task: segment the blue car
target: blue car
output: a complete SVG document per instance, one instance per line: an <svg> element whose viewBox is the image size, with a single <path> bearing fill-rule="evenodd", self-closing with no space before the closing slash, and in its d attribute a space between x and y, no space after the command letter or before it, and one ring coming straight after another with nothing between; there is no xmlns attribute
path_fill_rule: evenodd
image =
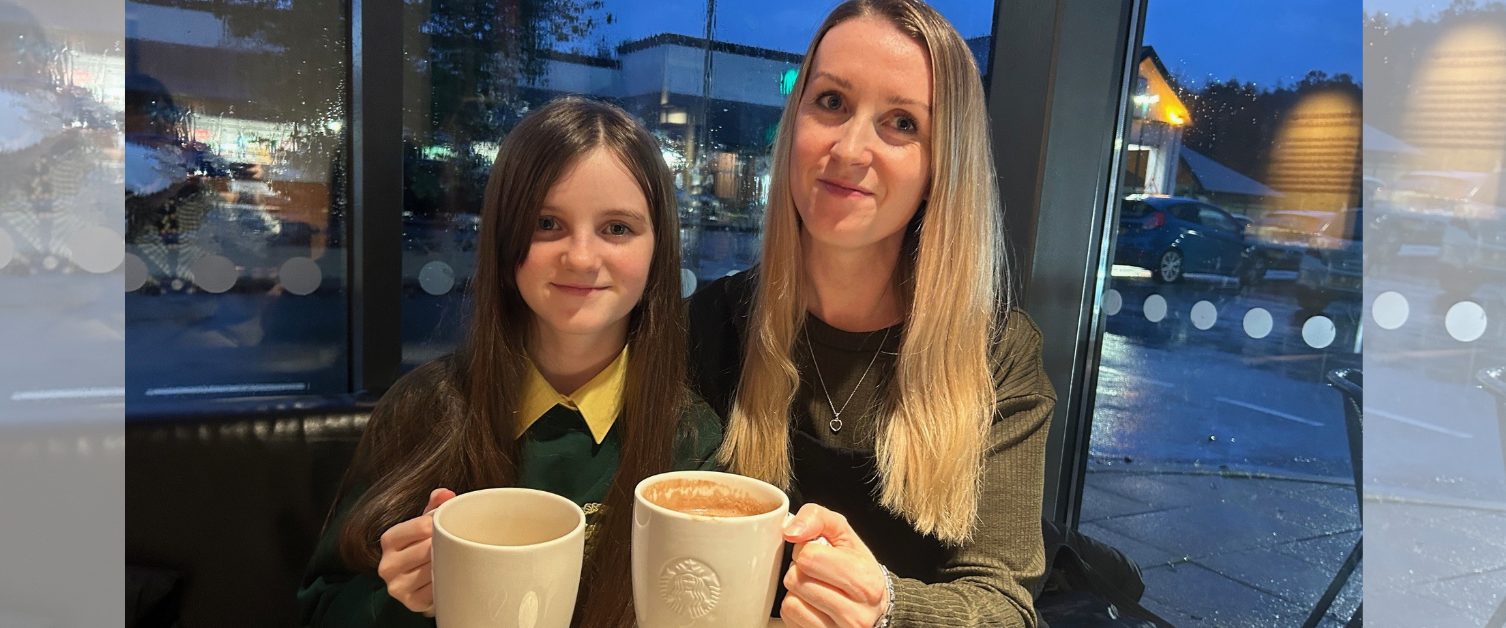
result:
<svg viewBox="0 0 1506 628"><path fill-rule="evenodd" d="M1121 207L1115 264L1133 266L1149 270L1156 282L1173 283L1181 281L1186 273L1209 273L1240 277L1249 267L1251 246L1246 242L1243 223L1219 207L1192 198L1133 195L1125 199Z"/></svg>

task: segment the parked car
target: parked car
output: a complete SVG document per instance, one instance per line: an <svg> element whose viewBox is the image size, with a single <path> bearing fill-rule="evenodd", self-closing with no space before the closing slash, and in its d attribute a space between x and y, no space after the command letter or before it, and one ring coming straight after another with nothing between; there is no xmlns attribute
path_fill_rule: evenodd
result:
<svg viewBox="0 0 1506 628"><path fill-rule="evenodd" d="M1295 295L1300 307L1310 311L1321 311L1335 300L1344 299L1360 300L1363 286L1363 212L1359 207L1336 213L1312 239L1299 263Z"/></svg>
<svg viewBox="0 0 1506 628"><path fill-rule="evenodd" d="M1122 203L1115 263L1148 269L1157 282L1170 283L1181 281L1186 273L1212 273L1238 277L1249 268L1251 246L1246 243L1243 225L1227 211L1205 202L1183 197L1132 195Z"/></svg>
<svg viewBox="0 0 1506 628"><path fill-rule="evenodd" d="M1335 214L1329 211L1299 210L1277 210L1266 214L1254 222L1246 232L1248 242L1254 247L1248 280L1253 282L1262 279L1266 270L1297 271L1302 257L1312 242L1313 238Z"/></svg>
<svg viewBox="0 0 1506 628"><path fill-rule="evenodd" d="M1445 224L1440 247L1438 276L1442 288L1452 296L1462 297L1475 293L1487 280L1506 284L1506 209L1497 205L1478 204L1469 208Z"/></svg>
<svg viewBox="0 0 1506 628"><path fill-rule="evenodd" d="M1461 171L1414 171L1400 177L1393 183L1376 189L1372 213L1375 217L1376 237L1371 252L1389 258L1399 254L1403 245L1441 246L1444 233L1451 220L1469 212L1469 207L1482 204L1493 205L1499 185L1499 174Z"/></svg>

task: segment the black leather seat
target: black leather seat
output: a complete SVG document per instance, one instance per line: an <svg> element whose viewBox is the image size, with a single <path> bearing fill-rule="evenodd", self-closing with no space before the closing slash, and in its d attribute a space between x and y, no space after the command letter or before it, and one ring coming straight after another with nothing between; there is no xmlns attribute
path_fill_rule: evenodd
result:
<svg viewBox="0 0 1506 628"><path fill-rule="evenodd" d="M311 555L341 479L369 417L369 408L290 412L286 411L195 419L129 420L126 426L125 514L127 579L127 626L164 625L234 627L295 626L298 622L295 594L304 568Z"/></svg>

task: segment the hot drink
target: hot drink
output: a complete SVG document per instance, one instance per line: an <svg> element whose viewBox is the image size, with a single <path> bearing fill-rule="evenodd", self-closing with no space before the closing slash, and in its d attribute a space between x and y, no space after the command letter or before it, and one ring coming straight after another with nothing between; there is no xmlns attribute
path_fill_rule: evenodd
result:
<svg viewBox="0 0 1506 628"><path fill-rule="evenodd" d="M767 628L777 586L784 544L781 532L790 507L787 496L775 486L746 476L706 471L683 471L661 474L641 481L635 490L632 544L634 606L638 626L689 628Z"/></svg>
<svg viewBox="0 0 1506 628"><path fill-rule="evenodd" d="M663 508L695 516L712 517L745 517L763 514L774 510L781 505L777 502L761 499L735 488L711 480L683 478L660 481L646 488L643 495L647 500Z"/></svg>

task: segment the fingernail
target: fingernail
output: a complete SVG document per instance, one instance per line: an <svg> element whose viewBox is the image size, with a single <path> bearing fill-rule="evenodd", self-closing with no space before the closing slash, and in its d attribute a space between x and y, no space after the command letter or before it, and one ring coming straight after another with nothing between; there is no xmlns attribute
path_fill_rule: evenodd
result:
<svg viewBox="0 0 1506 628"><path fill-rule="evenodd" d="M786 528L786 534L791 535L798 535L803 533L806 529L805 523L796 521Z"/></svg>

